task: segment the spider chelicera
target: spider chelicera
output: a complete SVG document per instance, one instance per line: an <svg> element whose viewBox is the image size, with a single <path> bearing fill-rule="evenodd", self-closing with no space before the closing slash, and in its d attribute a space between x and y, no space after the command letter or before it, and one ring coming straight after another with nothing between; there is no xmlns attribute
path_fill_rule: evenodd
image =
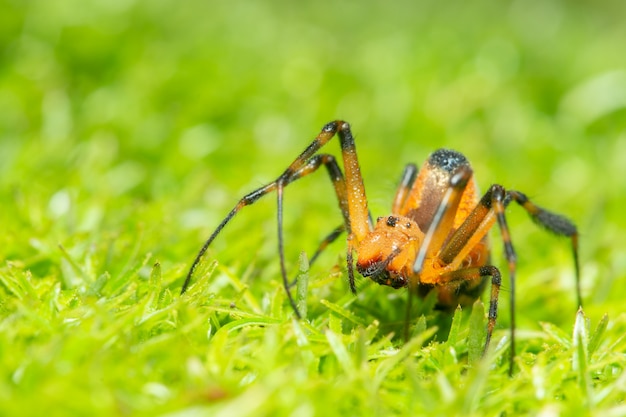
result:
<svg viewBox="0 0 626 417"><path fill-rule="evenodd" d="M343 233L347 232L347 270L350 289L356 294L353 254L357 253L356 268L359 274L380 284L397 288L408 287L411 292L423 296L436 290L439 308L454 308L458 305L471 305L481 294L490 281L491 287L486 338L484 352L488 348L496 322L501 281L501 272L490 263L488 232L497 221L501 233L509 274L511 321L511 351L509 368L512 372L515 352L514 325L514 293L516 258L505 216L505 209L512 200L524 208L534 222L557 235L570 237L572 246L576 279L577 301L581 304L578 252L578 233L575 225L564 217L537 206L522 193L494 184L480 197L469 162L461 153L441 148L433 152L420 170L413 164L406 165L392 205L392 214L372 223L350 124L340 120L327 123L315 139L276 180L245 195L221 222L200 250L189 271L180 294L186 291L196 268L208 247L229 221L244 207L252 204L268 193L277 192L278 247L282 279L290 303L296 315L300 315L291 292L285 265L283 230L283 189L289 184L325 166L333 184L344 222L325 239L311 261L315 259L321 250ZM345 177L333 156L317 152L337 134L340 141Z"/></svg>

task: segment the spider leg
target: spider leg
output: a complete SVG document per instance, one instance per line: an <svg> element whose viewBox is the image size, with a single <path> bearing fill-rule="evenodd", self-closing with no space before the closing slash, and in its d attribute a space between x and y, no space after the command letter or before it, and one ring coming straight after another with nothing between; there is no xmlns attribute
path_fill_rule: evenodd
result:
<svg viewBox="0 0 626 417"><path fill-rule="evenodd" d="M334 122L340 142L345 174L345 184L347 203L348 216L343 215L346 222L346 229L348 233L347 241L348 245L346 257L349 285L352 292L356 294L356 288L354 274L354 264L353 255L357 246L373 228L370 214L369 213L366 195L357 155L353 136L349 124L342 121Z"/></svg>
<svg viewBox="0 0 626 417"><path fill-rule="evenodd" d="M221 222L210 236L205 242L194 260L187 274L181 290L181 295L185 293L191 282L191 279L202 257L212 242L222 230L239 211L244 207L252 204L257 201L260 197L273 191L276 189L276 184L273 182L257 189L241 198L241 199L236 205Z"/></svg>
<svg viewBox="0 0 626 417"><path fill-rule="evenodd" d="M353 254L358 244L373 227L367 204L367 200L353 136L349 124L343 121L336 121L328 124L322 129L323 134L331 125L339 137L345 173L345 199L341 196L337 188L336 189L348 233L348 246L346 258L349 283L351 292L356 294L356 288L354 274L354 265ZM279 246L281 261L281 270L283 274L283 279L286 289L289 287L284 262L284 255L282 251L282 188L286 185L278 181L277 188L278 193ZM300 175L289 175L289 182L299 179ZM290 301L296 312L295 303L289 294ZM285 173L290 172L289 168Z"/></svg>
<svg viewBox="0 0 626 417"><path fill-rule="evenodd" d="M326 248L330 244L336 240L345 230L345 224L342 224L334 229L332 232L321 241L317 249L310 259L308 264L312 264L321 254Z"/></svg>
<svg viewBox="0 0 626 417"><path fill-rule="evenodd" d="M515 293L516 255L511 241L510 234L505 215L505 208L511 200L514 200L526 210L534 221L548 230L558 235L570 237L572 241L577 281L577 291L579 287L579 272L577 242L577 229L570 221L559 215L541 208L530 202L524 194L516 191L506 192L501 185L492 185L476 207L450 238L439 254L439 259L445 264L460 264L474 247L482 240L493 224L497 221L500 229L504 247L504 253L508 266L510 281L511 347L510 368L509 372L512 372L515 353ZM580 293L578 290L578 299L580 304Z"/></svg>
<svg viewBox="0 0 626 417"><path fill-rule="evenodd" d="M404 206L417 177L418 169L417 165L410 163L405 166L399 183L397 188L392 206L392 214L400 214ZM409 291L407 302L406 315L404 333L405 340L409 340L409 328L408 324L410 321L410 315L412 307L412 302L413 292Z"/></svg>
<svg viewBox="0 0 626 417"><path fill-rule="evenodd" d="M328 169L334 183L348 236L348 269L351 290L355 291L352 257L352 253L356 244L364 238L372 226L367 207L367 202L353 137L348 123L338 120L326 124L314 140L289 166L276 180L251 192L243 197L220 223L201 248L188 273L182 287L181 294L185 292L189 285L194 272L202 257L212 242L222 230L241 209L256 202L261 197L273 191L277 191L279 245L280 259L284 285L288 289L288 281L285 273L282 228L282 204L284 187L296 180L314 171L323 163ZM336 133L339 137L346 176L345 181L333 157L326 155L315 155L319 149L327 143ZM288 290L288 297L295 312L299 315L293 299Z"/></svg>
<svg viewBox="0 0 626 417"><path fill-rule="evenodd" d="M321 254L327 247L329 245L335 241L345 230L345 223L338 226L321 241L316 250L309 260L309 267L314 263ZM297 280L297 277L289 283L290 287L296 284Z"/></svg>
<svg viewBox="0 0 626 417"><path fill-rule="evenodd" d="M418 169L415 164L410 163L406 165L402 174L394 199L392 206L392 214L399 214L405 202L413 184L417 176Z"/></svg>
<svg viewBox="0 0 626 417"><path fill-rule="evenodd" d="M577 299L578 305L582 307L582 301L580 285L580 271L578 249L578 232L576 226L568 219L558 214L551 212L536 205L529 200L526 195L518 191L509 190L507 193L507 199L511 198L514 200L527 211L534 223L555 234L561 236L569 237L571 240L575 271Z"/></svg>
<svg viewBox="0 0 626 417"><path fill-rule="evenodd" d="M516 258L504 212L507 200L507 195L503 187L499 185L492 185L479 202L442 248L438 256L439 260L446 265L460 265L475 246L479 244L496 221L498 222L504 246L504 253L508 266L510 281L510 310L511 332L509 372L511 374L514 366L515 348L515 292ZM495 325L495 319L490 325Z"/></svg>
<svg viewBox="0 0 626 417"><path fill-rule="evenodd" d="M456 213L468 183L471 178L473 173L469 165L461 165L454 171L450 177L448 185L436 210L433 218L425 234L421 245L413 264L414 278L408 281L409 290L407 306L407 313L405 331L405 338L408 339L409 330L408 326L411 307L415 288L420 281L419 275L422 270L424 262L427 256L431 256L438 251L446 238L453 224ZM398 196L403 193L408 184L415 181L415 174L410 173L412 169L417 170L417 167L408 165L405 169L399 189L394 202L394 209L402 210L406 197L400 199ZM401 206L397 207L398 200L402 200ZM412 174L412 181L408 181Z"/></svg>
<svg viewBox="0 0 626 417"><path fill-rule="evenodd" d="M343 175L333 155L325 154L319 154L311 157L306 165L291 176L285 185L279 184L276 189L277 193L277 213L278 235L278 245L281 273L283 280L283 284L288 296L289 301L297 316L300 317L296 304L289 290L290 284L287 278L287 274L285 262L284 249L283 218L283 194L284 186L298 179L308 175L314 172L323 164L326 168L334 187L338 201L345 223L349 223L348 203L345 182ZM337 237L340 233L332 239Z"/></svg>
<svg viewBox="0 0 626 417"><path fill-rule="evenodd" d="M487 351L496 324L499 296L501 284L501 273L495 266L487 265L485 266L468 268L456 270L443 274L439 278L438 285L466 285L470 286L464 290L471 292L475 288L482 290L482 277L491 276L491 288L486 339L483 351L483 356Z"/></svg>
<svg viewBox="0 0 626 417"><path fill-rule="evenodd" d="M246 205L250 205L264 195L272 191L276 191L278 207L277 211L278 225L278 240L281 271L285 288L287 292L290 303L299 317L299 313L288 289L289 285L286 279L286 272L284 258L283 232L282 228L283 218L283 191L285 186L298 179L308 175L314 172L321 166L325 166L335 189L341 211L346 222L348 217L345 181L342 173L333 155L319 154L311 157L304 166L294 173L286 180L284 185L277 181L259 189L243 197L239 203L222 222L207 241L196 258L188 275L181 293L185 291L189 283L194 271L202 256L212 241L231 218L242 208Z"/></svg>
<svg viewBox="0 0 626 417"><path fill-rule="evenodd" d="M425 260L427 256L432 256L440 249L452 228L456 212L466 187L473 173L469 166L463 165L456 169L450 178L448 187L443 196L441 201L427 230L413 265L413 271L417 276L421 271Z"/></svg>
<svg viewBox="0 0 626 417"><path fill-rule="evenodd" d="M493 209L494 191L497 191L499 199L504 200L504 190L501 186L493 185L483 196L475 207L468 215L462 224L453 233L439 252L438 257L443 264L448 265L453 263L460 264L465 258L476 244L482 240L496 221L495 213Z"/></svg>

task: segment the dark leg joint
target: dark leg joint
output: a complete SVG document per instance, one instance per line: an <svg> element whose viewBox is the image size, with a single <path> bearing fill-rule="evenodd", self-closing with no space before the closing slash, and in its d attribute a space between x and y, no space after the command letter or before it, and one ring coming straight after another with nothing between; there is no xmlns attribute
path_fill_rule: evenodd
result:
<svg viewBox="0 0 626 417"><path fill-rule="evenodd" d="M338 126L338 122L337 121L334 121L327 123L322 129L323 132L331 133L335 133L337 130Z"/></svg>

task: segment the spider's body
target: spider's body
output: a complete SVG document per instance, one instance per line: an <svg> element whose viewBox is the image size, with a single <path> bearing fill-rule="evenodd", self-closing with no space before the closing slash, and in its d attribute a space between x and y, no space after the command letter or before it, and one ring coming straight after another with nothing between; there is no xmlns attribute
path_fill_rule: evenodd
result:
<svg viewBox="0 0 626 417"><path fill-rule="evenodd" d="M451 150L441 149L434 152L420 171L414 183L403 202L403 195L394 206L392 215L378 218L373 231L368 234L358 247L357 271L363 276L369 277L377 283L395 288L410 286L415 287L420 295L424 295L434 288L438 293L438 306L448 309L453 308L460 304L464 306L473 303L482 291L488 280L486 276L462 281L455 285L439 285L441 276L459 269L484 266L489 262L489 249L487 232L496 218L492 215L483 229L485 233L473 234L471 244L466 244L463 251L455 256L453 261L447 264L437 257L438 253L431 253L425 258L419 276L412 271L417 255L426 233L449 186L453 173L461 167L470 169L469 163L463 155ZM438 235L440 239L448 240L479 203L479 194L472 175L460 197L451 227L447 229L439 228Z"/></svg>
<svg viewBox="0 0 626 417"><path fill-rule="evenodd" d="M357 254L356 269L363 276L368 277L380 284L397 288L408 287L411 293L424 295L433 290L437 290L439 306L446 308L470 304L477 299L491 280L491 287L485 351L488 347L496 322L501 276L500 271L490 263L487 233L497 221L501 234L510 277L509 286L511 297L511 354L510 371L513 367L514 347L514 291L516 259L505 217L505 207L513 200L526 210L534 222L555 234L571 238L576 271L578 301L580 305L579 275L576 227L566 218L536 206L522 193L494 184L480 197L469 162L459 152L443 149L433 152L420 171L412 163L406 166L393 202L391 215L380 218L372 225L354 141L349 124L343 121L335 121L327 124L315 139L276 180L244 196L218 226L199 252L186 278L182 291L186 290L196 267L209 245L239 210L271 192L277 192L278 243L282 278L290 302L297 316L300 315L290 292L285 265L282 225L284 187L324 165L331 179L344 221L322 243L311 259L312 263L325 247L343 232L347 233L347 267L350 289L356 293L353 254ZM339 139L342 151L344 174L332 155L317 153L336 134Z"/></svg>

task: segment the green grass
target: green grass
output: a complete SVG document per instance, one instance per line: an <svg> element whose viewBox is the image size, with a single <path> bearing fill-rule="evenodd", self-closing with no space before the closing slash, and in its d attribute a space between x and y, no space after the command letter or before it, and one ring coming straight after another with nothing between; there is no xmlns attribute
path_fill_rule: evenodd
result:
<svg viewBox="0 0 626 417"><path fill-rule="evenodd" d="M620 416L626 414L626 317L623 306L626 293L626 65L622 2L495 1L461 2L318 2L300 5L291 2L39 1L0 0L0 415L328 416L333 415L577 415ZM516 206L509 209L509 221L519 260L516 292L518 351L514 376L508 377L509 285L505 274L499 320L488 357L479 359L486 318L482 304L450 317L432 310L432 300L416 303L409 342L402 340L407 292L381 287L360 279L358 296L349 294L345 270L345 241L340 239L308 270L305 266L307 319L295 321L281 284L276 247L275 200L271 196L242 211L214 242L185 297L178 296L183 278L201 244L243 194L276 177L308 144L326 121L341 118L352 123L373 216L386 214L404 163L421 163L437 147L455 148L469 157L483 191L493 182L525 192L539 204L571 217L580 228L584 313L577 314L569 243L538 230ZM328 180L322 172L286 189L285 224L287 266L296 275L302 250L310 256L319 241L342 221ZM494 264L503 267L500 245L494 232ZM332 141L325 151L338 154L338 145Z"/></svg>

